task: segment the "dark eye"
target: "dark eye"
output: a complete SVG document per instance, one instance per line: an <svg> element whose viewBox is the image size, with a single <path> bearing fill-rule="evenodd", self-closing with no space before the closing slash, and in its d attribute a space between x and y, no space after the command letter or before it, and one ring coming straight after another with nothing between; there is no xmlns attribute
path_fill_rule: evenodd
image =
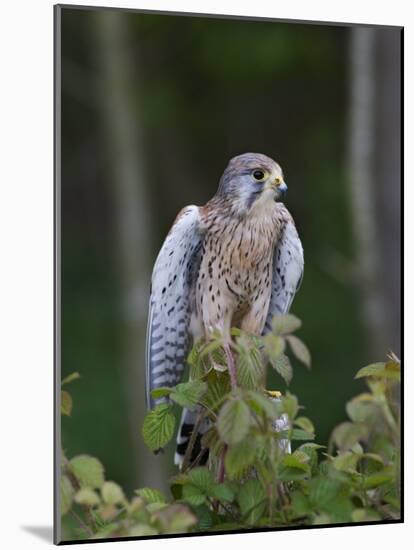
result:
<svg viewBox="0 0 414 550"><path fill-rule="evenodd" d="M253 172L253 176L256 180L260 181L261 179L262 181L265 176L264 172L261 170L256 170Z"/></svg>

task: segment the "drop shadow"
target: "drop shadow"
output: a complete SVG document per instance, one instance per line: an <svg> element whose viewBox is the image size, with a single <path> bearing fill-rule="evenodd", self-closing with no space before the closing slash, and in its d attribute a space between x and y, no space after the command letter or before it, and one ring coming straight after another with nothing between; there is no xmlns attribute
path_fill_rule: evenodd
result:
<svg viewBox="0 0 414 550"><path fill-rule="evenodd" d="M51 526L22 526L22 529L38 538L50 543L53 543L53 527Z"/></svg>

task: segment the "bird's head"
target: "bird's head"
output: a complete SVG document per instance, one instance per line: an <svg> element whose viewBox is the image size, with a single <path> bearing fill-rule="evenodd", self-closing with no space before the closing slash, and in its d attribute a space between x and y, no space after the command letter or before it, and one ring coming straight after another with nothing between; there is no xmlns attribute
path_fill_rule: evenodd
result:
<svg viewBox="0 0 414 550"><path fill-rule="evenodd" d="M280 200L287 191L287 186L284 180L281 168L274 160L262 154L254 153L245 153L231 159L220 180L217 195L230 200L233 206L240 214L249 212L257 208L266 208L267 205L272 205L274 201Z"/></svg>

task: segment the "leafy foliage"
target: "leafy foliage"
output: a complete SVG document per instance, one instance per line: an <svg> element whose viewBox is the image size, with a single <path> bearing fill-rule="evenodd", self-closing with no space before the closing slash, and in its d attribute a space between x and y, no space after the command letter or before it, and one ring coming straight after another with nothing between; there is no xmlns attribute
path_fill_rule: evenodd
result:
<svg viewBox="0 0 414 550"><path fill-rule="evenodd" d="M266 366L271 364L286 382L292 377L291 366L285 353L288 349L309 368L311 361L309 351L301 340L291 333L300 327L300 321L291 314L273 319L273 332L259 339L234 328L231 346L236 365L237 387L231 386L222 339L217 333L208 344L196 343L189 356L190 380L173 388L159 388L152 393L155 398L167 398L145 417L142 433L148 446L153 452L168 444L175 432L174 407L185 407L200 411L199 416L208 420L210 427L202 438L202 451L208 450L208 464L202 467L190 462L191 440L181 472L171 480L171 498L152 488L137 489L130 501L117 483L105 479L104 468L98 460L85 454L63 461L61 483L61 513L68 514L74 512L81 521L80 537L151 536L156 534L230 530L235 529L386 520L398 519L400 507L400 442L399 410L396 397L400 378L400 361L392 354L386 362L372 364L358 371L356 377L365 379L369 390L355 397L346 404L348 419L334 429L327 449L315 442L315 428L310 419L300 413L301 408L295 395L264 390Z"/></svg>

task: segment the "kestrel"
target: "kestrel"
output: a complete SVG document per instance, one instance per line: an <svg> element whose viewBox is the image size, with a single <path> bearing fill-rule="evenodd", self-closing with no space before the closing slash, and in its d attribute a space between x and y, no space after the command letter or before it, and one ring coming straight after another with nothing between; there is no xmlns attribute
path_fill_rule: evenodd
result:
<svg viewBox="0 0 414 550"><path fill-rule="evenodd" d="M271 330L271 322L274 315L288 312L302 277L304 264L303 250L292 216L282 202L278 202L287 190L281 167L272 159L262 154L246 153L231 159L220 180L217 192L205 206L187 206L178 215L159 253L153 269L147 335L146 388L148 407L152 408L157 402L151 395L151 390L163 386L173 386L179 383L192 342L200 338L207 339L213 331L219 330L225 342L229 342L231 327L238 327L254 335L261 335ZM178 438L176 462L180 462L194 424L194 412L184 411ZM238 383L229 346L225 345L232 385Z"/></svg>

